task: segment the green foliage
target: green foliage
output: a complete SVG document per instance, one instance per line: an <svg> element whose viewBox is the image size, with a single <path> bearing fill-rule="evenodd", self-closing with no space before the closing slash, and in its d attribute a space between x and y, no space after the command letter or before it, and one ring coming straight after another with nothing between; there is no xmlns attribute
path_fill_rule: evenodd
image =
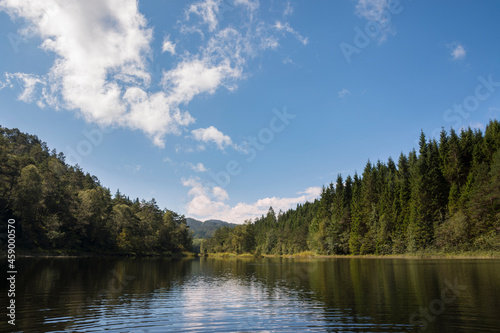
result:
<svg viewBox="0 0 500 333"><path fill-rule="evenodd" d="M477 130L465 129L458 134L452 129L449 134L442 130L439 140L427 140L423 132L421 133L418 153L414 150L407 156L401 153L397 165L390 157L387 163L378 162L374 164L368 161L360 178L356 173L345 180L339 175L336 182L323 187L322 198L277 215L271 207L268 214L245 224L253 227L254 241L252 245L243 237L241 228L223 228L215 232L214 236L204 242L202 250L209 253L222 252L253 252L259 254L294 254L310 251L320 254L394 254L438 249L443 251L498 250L500 246L500 123L496 120L489 123L484 134Z"/></svg>
<svg viewBox="0 0 500 333"><path fill-rule="evenodd" d="M193 238L196 239L196 238L203 239L210 238L216 230L223 226L235 227L238 224L230 223L218 220L208 220L204 222L191 218L186 218L187 225L188 225L191 231L193 231Z"/></svg>
<svg viewBox="0 0 500 333"><path fill-rule="evenodd" d="M435 248L442 251L495 250L500 249L500 123L496 120L489 123L484 133L466 128L459 133L442 131L439 140L428 140L421 134L418 154L414 149L407 155L401 154L397 164L390 158L387 162L367 163L361 176L355 174L344 179L339 175L335 183L324 187L320 199L299 205L294 209L276 214L272 207L265 216L234 227L225 226L214 231L211 238L195 243L202 253L226 252L287 255L310 251L323 254L379 254L412 252ZM190 251L193 247L192 234L184 217L166 209L160 209L154 200L148 201L131 200L118 191L114 196L95 177L83 172L80 167L67 165L63 154L52 151L35 136L0 127L0 232L5 232L7 219L14 218L18 221L18 245L27 248L148 254Z"/></svg>
<svg viewBox="0 0 500 333"><path fill-rule="evenodd" d="M192 247L192 237L184 217L165 209L160 209L154 200L148 201L130 200L118 191L113 199L108 188L103 188L96 177L82 171L79 166L66 165L63 153L50 152L46 144L34 136L25 134L16 129L7 129L0 126L0 217L1 221L0 232L5 232L7 219L14 218L18 223L16 236L19 246L30 249L65 250L131 254L129 253L144 254L190 251Z"/></svg>

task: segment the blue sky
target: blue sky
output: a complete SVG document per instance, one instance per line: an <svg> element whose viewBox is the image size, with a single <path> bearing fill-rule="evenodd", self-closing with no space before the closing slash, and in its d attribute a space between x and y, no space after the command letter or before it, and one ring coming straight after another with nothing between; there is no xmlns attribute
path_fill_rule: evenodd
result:
<svg viewBox="0 0 500 333"><path fill-rule="evenodd" d="M384 0L304 1L214 0L186 1L144 1L118 0L70 1L0 0L0 125L35 134L66 156L68 161L95 175L114 193L117 189L133 198L157 199L158 205L201 220L216 218L238 223L264 214L270 206L282 211L319 196L321 186L335 180L338 173L345 175L361 172L367 161L394 159L416 147L421 129L431 137L442 128L469 126L482 129L489 120L500 116L500 44L498 39L500 2L493 0L476 1Z"/></svg>

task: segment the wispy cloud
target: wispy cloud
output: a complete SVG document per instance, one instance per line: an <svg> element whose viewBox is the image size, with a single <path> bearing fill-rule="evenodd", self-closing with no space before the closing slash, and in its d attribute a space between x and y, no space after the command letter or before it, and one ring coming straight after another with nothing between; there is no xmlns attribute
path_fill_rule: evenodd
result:
<svg viewBox="0 0 500 333"><path fill-rule="evenodd" d="M381 21L384 10L387 8L389 0L358 0L355 7L355 13L359 16L371 21Z"/></svg>
<svg viewBox="0 0 500 333"><path fill-rule="evenodd" d="M37 85L45 86L45 82L37 76L24 73L5 73L5 81L1 85L0 89L6 86L13 87L12 81L16 80L15 81L23 87L23 91L18 95L18 100L28 103L32 102L35 98L34 93ZM46 107L44 103L40 101L39 106L40 108Z"/></svg>
<svg viewBox="0 0 500 333"><path fill-rule="evenodd" d="M133 174L135 174L142 170L142 166L140 165L126 165L124 166L125 170L126 170Z"/></svg>
<svg viewBox="0 0 500 333"><path fill-rule="evenodd" d="M171 159L169 157L165 157L164 159L163 157L163 162L167 163L172 166L175 167L179 167L188 168L193 171L199 173L207 172L209 170L203 163L199 162L200 163L184 162L175 162Z"/></svg>
<svg viewBox="0 0 500 333"><path fill-rule="evenodd" d="M288 64L294 64L293 60L288 56L283 60L283 64L287 65Z"/></svg>
<svg viewBox="0 0 500 333"><path fill-rule="evenodd" d="M290 1L287 1L286 4L285 8L283 12L283 16L285 16L285 17L293 14L294 10L294 8Z"/></svg>
<svg viewBox="0 0 500 333"><path fill-rule="evenodd" d="M194 14L200 17L203 21L203 23L207 24L210 31L214 31L217 27L218 21L217 15L219 11L219 6L220 0L206 0L204 1L200 1L191 5L190 6L186 13L187 19L189 19L190 15Z"/></svg>
<svg viewBox="0 0 500 333"><path fill-rule="evenodd" d="M465 58L466 56L466 51L463 45L459 43L453 43L449 45L449 47L451 50L450 55L452 56L452 60L461 60Z"/></svg>
<svg viewBox="0 0 500 333"><path fill-rule="evenodd" d="M193 171L201 173L204 172L205 172L209 170L201 163L194 164L190 163L187 163L187 164Z"/></svg>
<svg viewBox="0 0 500 333"><path fill-rule="evenodd" d="M254 11L258 9L259 7L259 1L257 0L234 0L234 4L237 5L242 5L244 6L251 11Z"/></svg>
<svg viewBox="0 0 500 333"><path fill-rule="evenodd" d="M303 36L291 27L288 22L282 23L281 21L277 21L274 27L279 31L285 31L289 33L298 39L304 46L308 44L308 38Z"/></svg>
<svg viewBox="0 0 500 333"><path fill-rule="evenodd" d="M337 92L339 98L343 98L351 94L352 93L348 90L344 88L343 89Z"/></svg>
<svg viewBox="0 0 500 333"><path fill-rule="evenodd" d="M137 0L89 0L85 1L29 0L24 1L4 0L0 2L0 10L8 13L13 20L23 19L28 25L18 33L36 35L42 39L41 48L56 57L48 73L40 75L25 73L6 73L0 88L20 85L23 89L18 98L25 102L34 102L41 107L72 110L88 121L104 125L112 125L141 130L159 147L165 146L165 136L170 134L179 135L188 126L195 122L195 118L183 108L196 96L202 94L214 94L219 88L236 89L238 81L244 79L247 62L264 50L276 48L279 44L280 30L288 32L306 44L308 39L303 37L286 22L280 23L278 31L274 23L268 23L257 17L260 2L248 0L236 0L231 10L242 10L240 22L223 25L220 21L222 0L201 0L188 5L183 18L177 26L184 39L191 33L200 33L203 37L194 51L181 49L170 38L170 31L164 38L160 51L177 55L171 68L160 69L162 76L161 85L152 87L151 67L153 31L144 15L140 13Z"/></svg>
<svg viewBox="0 0 500 333"><path fill-rule="evenodd" d="M227 202L230 198L227 192L219 186L212 187L203 184L199 178L195 177L182 180L183 185L191 188L188 193L191 199L186 206L186 214L203 220L210 219L219 219L230 222L238 223L242 223L246 220L256 218L266 214L271 205L276 212L280 210L285 211L296 207L297 204L312 201L320 196L322 188L318 187L310 187L298 193L297 196L287 198L273 197L260 199L252 203L245 203L241 202L231 207Z"/></svg>
<svg viewBox="0 0 500 333"><path fill-rule="evenodd" d="M164 157L163 160L163 162L169 163L170 165L174 165L174 163L171 158L167 157Z"/></svg>
<svg viewBox="0 0 500 333"><path fill-rule="evenodd" d="M391 0L357 0L355 7L355 14L360 17L365 19L371 22L376 22L377 27L380 31L377 38L379 43L383 43L387 38L391 34L395 34L395 30L391 24L390 15L389 17L385 15Z"/></svg>

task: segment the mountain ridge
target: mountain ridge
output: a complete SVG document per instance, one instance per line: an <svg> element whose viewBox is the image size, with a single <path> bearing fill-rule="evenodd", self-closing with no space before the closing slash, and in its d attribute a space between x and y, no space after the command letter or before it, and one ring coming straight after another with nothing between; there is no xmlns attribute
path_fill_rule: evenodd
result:
<svg viewBox="0 0 500 333"><path fill-rule="evenodd" d="M215 219L210 219L205 221L201 221L190 217L186 217L186 222L189 227L194 233L192 238L201 238L203 239L210 238L216 230L222 227L227 226L233 229L237 224Z"/></svg>

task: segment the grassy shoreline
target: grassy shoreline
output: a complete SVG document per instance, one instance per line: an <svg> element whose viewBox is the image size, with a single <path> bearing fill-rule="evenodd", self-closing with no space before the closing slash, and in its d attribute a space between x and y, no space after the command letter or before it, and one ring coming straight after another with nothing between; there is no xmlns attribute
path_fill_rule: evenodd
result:
<svg viewBox="0 0 500 333"><path fill-rule="evenodd" d="M500 252L496 251L481 251L459 252L442 253L438 252L422 252L399 254L386 254L382 255L378 254L352 255L327 255L317 254L309 251L295 254L279 255L272 255L266 254L262 255L258 255L250 253L244 253L240 254L224 252L225 253L211 253L204 255L208 257L221 258L291 258L314 259L365 259L500 259Z"/></svg>
<svg viewBox="0 0 500 333"><path fill-rule="evenodd" d="M198 254L191 252L169 253L148 253L144 254L126 253L100 252L91 252L69 251L53 251L37 250L33 251L23 250L16 250L16 258L83 258L106 257L152 257L173 258L177 258L196 257ZM0 257L3 258L7 257L6 251L3 251L0 253Z"/></svg>
<svg viewBox="0 0 500 333"><path fill-rule="evenodd" d="M500 251L479 251L457 252L446 252L425 251L412 253L396 254L375 254L353 255L330 255L318 254L311 251L307 251L294 254L277 255L267 254L242 253L240 254L228 252L201 254L191 252L171 253L149 253L145 254L101 252L56 251L46 251L42 250L32 251L21 250L16 252L16 258L82 258L105 257L143 257L182 258L199 257L251 259L258 258L285 258L308 259L500 259ZM1 259L7 257L7 253L3 251L0 254Z"/></svg>

